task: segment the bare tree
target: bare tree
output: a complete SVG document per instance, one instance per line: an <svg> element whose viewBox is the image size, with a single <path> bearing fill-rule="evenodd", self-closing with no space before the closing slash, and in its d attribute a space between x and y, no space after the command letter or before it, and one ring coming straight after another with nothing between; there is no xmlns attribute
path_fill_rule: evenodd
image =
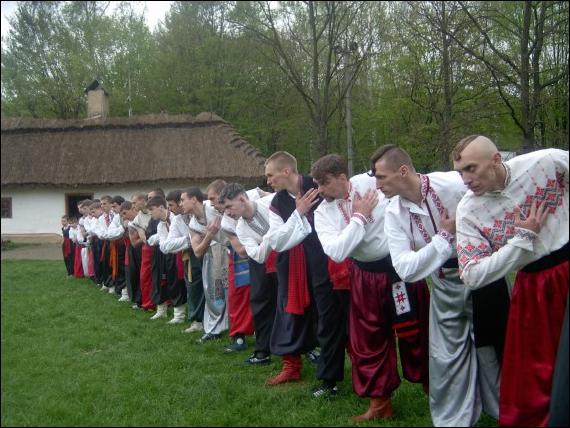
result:
<svg viewBox="0 0 570 428"><path fill-rule="evenodd" d="M531 151L544 145L544 141L538 141L536 137L540 128L537 117L543 103L543 93L546 88L568 78L568 51L563 65L554 70L545 69L543 65L543 57L545 50L555 48L549 44L552 37L564 30L568 25L568 9L561 2L543 1L525 1L521 2L459 2L462 10L477 33L481 36L479 44L465 44L450 31L447 32L468 54L483 62L492 77L501 98L510 111L512 119L522 132L523 138L522 148L524 152Z"/></svg>
<svg viewBox="0 0 570 428"><path fill-rule="evenodd" d="M255 36L258 41L271 47L273 55L271 59L282 71L302 97L309 113L313 127L314 141L311 142L311 155L313 159L328 153L329 148L328 129L329 121L342 103L349 87L358 76L363 64L371 54L377 30L372 22L365 17L368 8L377 6L371 2L329 1L273 2L265 1L241 7L238 1L237 7L240 18L235 21L236 25ZM341 46L345 48L351 44L358 54L351 56L350 63L343 68L342 56L336 54ZM351 79L340 79L339 75L346 67L351 67ZM353 44L358 40L357 47Z"/></svg>

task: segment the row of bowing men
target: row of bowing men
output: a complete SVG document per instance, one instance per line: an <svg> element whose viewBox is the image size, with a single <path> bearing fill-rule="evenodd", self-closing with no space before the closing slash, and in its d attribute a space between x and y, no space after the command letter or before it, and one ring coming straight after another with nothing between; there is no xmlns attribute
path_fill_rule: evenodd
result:
<svg viewBox="0 0 570 428"><path fill-rule="evenodd" d="M79 203L82 219L64 228L64 251L69 274L89 276L103 289L138 308L155 311L152 319L166 318L169 305L174 309L171 325L191 321L185 332L202 332L201 343L216 339L227 331L230 341L225 353L247 349L246 337L255 334L254 352L244 361L251 365L269 364L272 355L283 357L281 372L267 379L267 386L300 380L304 354L316 363L317 384L310 393L315 397L337 395L344 376L345 354L350 357L353 392L369 401L368 410L351 418L352 422L395 417L391 396L401 383L396 361L399 349L402 375L407 381L419 384L427 396L434 426L474 426L484 411L504 426L568 426L568 151L556 149L539 150L504 162L495 144L483 135L473 135L460 140L451 155L455 171L418 174L407 151L395 145L384 145L371 154L369 171L349 177L346 159L336 154L327 155L314 162L309 175L299 174L295 157L284 151L276 152L265 161L265 174L271 193L215 179L204 194L197 186L164 194L160 188L125 201L121 196ZM507 279L510 272L517 272L514 285Z"/></svg>

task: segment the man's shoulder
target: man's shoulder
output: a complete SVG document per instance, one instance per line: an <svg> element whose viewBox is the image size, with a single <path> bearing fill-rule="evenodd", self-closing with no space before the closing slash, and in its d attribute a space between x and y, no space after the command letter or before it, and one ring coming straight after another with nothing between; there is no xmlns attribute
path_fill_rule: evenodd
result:
<svg viewBox="0 0 570 428"><path fill-rule="evenodd" d="M482 202L486 195L476 196L471 190L467 190L467 191L458 203L456 211L457 215L464 215L470 212L478 206Z"/></svg>
<svg viewBox="0 0 570 428"><path fill-rule="evenodd" d="M330 201L330 202L324 199L321 202L316 208L314 212L316 217L317 216L324 216L328 217L329 216L334 215L335 212L338 212L337 208L336 210L336 205L337 201L336 200Z"/></svg>
<svg viewBox="0 0 570 428"><path fill-rule="evenodd" d="M361 187L366 189L371 188L371 187L376 188L376 178L373 176L371 176L367 173L363 173L355 175L354 176L350 178L350 183L351 182L353 186Z"/></svg>
<svg viewBox="0 0 570 428"><path fill-rule="evenodd" d="M399 195L396 195L391 198L387 198L387 202L385 210L386 214L396 214L398 215L404 211L404 207L402 205L402 201Z"/></svg>

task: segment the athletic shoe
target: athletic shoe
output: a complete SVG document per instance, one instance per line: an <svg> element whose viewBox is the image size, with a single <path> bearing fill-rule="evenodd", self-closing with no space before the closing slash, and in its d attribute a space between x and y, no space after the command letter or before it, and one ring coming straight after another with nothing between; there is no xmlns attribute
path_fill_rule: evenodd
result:
<svg viewBox="0 0 570 428"><path fill-rule="evenodd" d="M221 335L219 334L206 333L199 339L198 343L202 344L207 342L210 341L219 339Z"/></svg>
<svg viewBox="0 0 570 428"><path fill-rule="evenodd" d="M338 393L338 387L335 385L330 385L323 382L321 385L312 389L312 396L316 398L321 397L333 397L337 395Z"/></svg>
<svg viewBox="0 0 570 428"><path fill-rule="evenodd" d="M251 356L244 361L246 364L255 365L263 365L268 364L271 362L271 358L269 354L257 353L253 353Z"/></svg>
<svg viewBox="0 0 570 428"><path fill-rule="evenodd" d="M230 345L224 348L224 352L226 353L230 353L247 349L247 344L244 337L242 336L231 337L231 341Z"/></svg>
<svg viewBox="0 0 570 428"><path fill-rule="evenodd" d="M183 330L183 333L190 333L199 332L203 332L203 326L202 322L193 321L189 328Z"/></svg>
<svg viewBox="0 0 570 428"><path fill-rule="evenodd" d="M315 349L311 351L310 351L305 354L307 358L310 362L314 364L318 364L320 359L320 351L319 351Z"/></svg>

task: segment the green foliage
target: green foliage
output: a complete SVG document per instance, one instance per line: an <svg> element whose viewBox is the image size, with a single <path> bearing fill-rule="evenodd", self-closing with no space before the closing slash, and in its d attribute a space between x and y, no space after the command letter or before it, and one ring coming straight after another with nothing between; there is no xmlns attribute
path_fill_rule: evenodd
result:
<svg viewBox="0 0 570 428"><path fill-rule="evenodd" d="M211 110L233 124L245 138L267 156L277 150L286 150L296 155L304 172L322 151L346 153L345 98L348 88L347 77L353 76L351 104L354 148L355 173L368 168L368 158L378 145L398 142L411 150L420 169L430 170L448 167L448 154L457 139L472 133L488 135L503 149L519 150L524 146L568 148L568 2L275 2L173 2L163 25L151 33L142 15L135 13L128 2L75 2L20 2L2 51L2 117L82 118L85 114L84 87L98 77L111 94L110 113L113 117L151 113L190 114ZM522 80L522 51L524 34L528 34L529 85ZM346 48L353 41L359 46L346 63L334 47ZM529 32L524 32L524 9L531 10Z"/></svg>

